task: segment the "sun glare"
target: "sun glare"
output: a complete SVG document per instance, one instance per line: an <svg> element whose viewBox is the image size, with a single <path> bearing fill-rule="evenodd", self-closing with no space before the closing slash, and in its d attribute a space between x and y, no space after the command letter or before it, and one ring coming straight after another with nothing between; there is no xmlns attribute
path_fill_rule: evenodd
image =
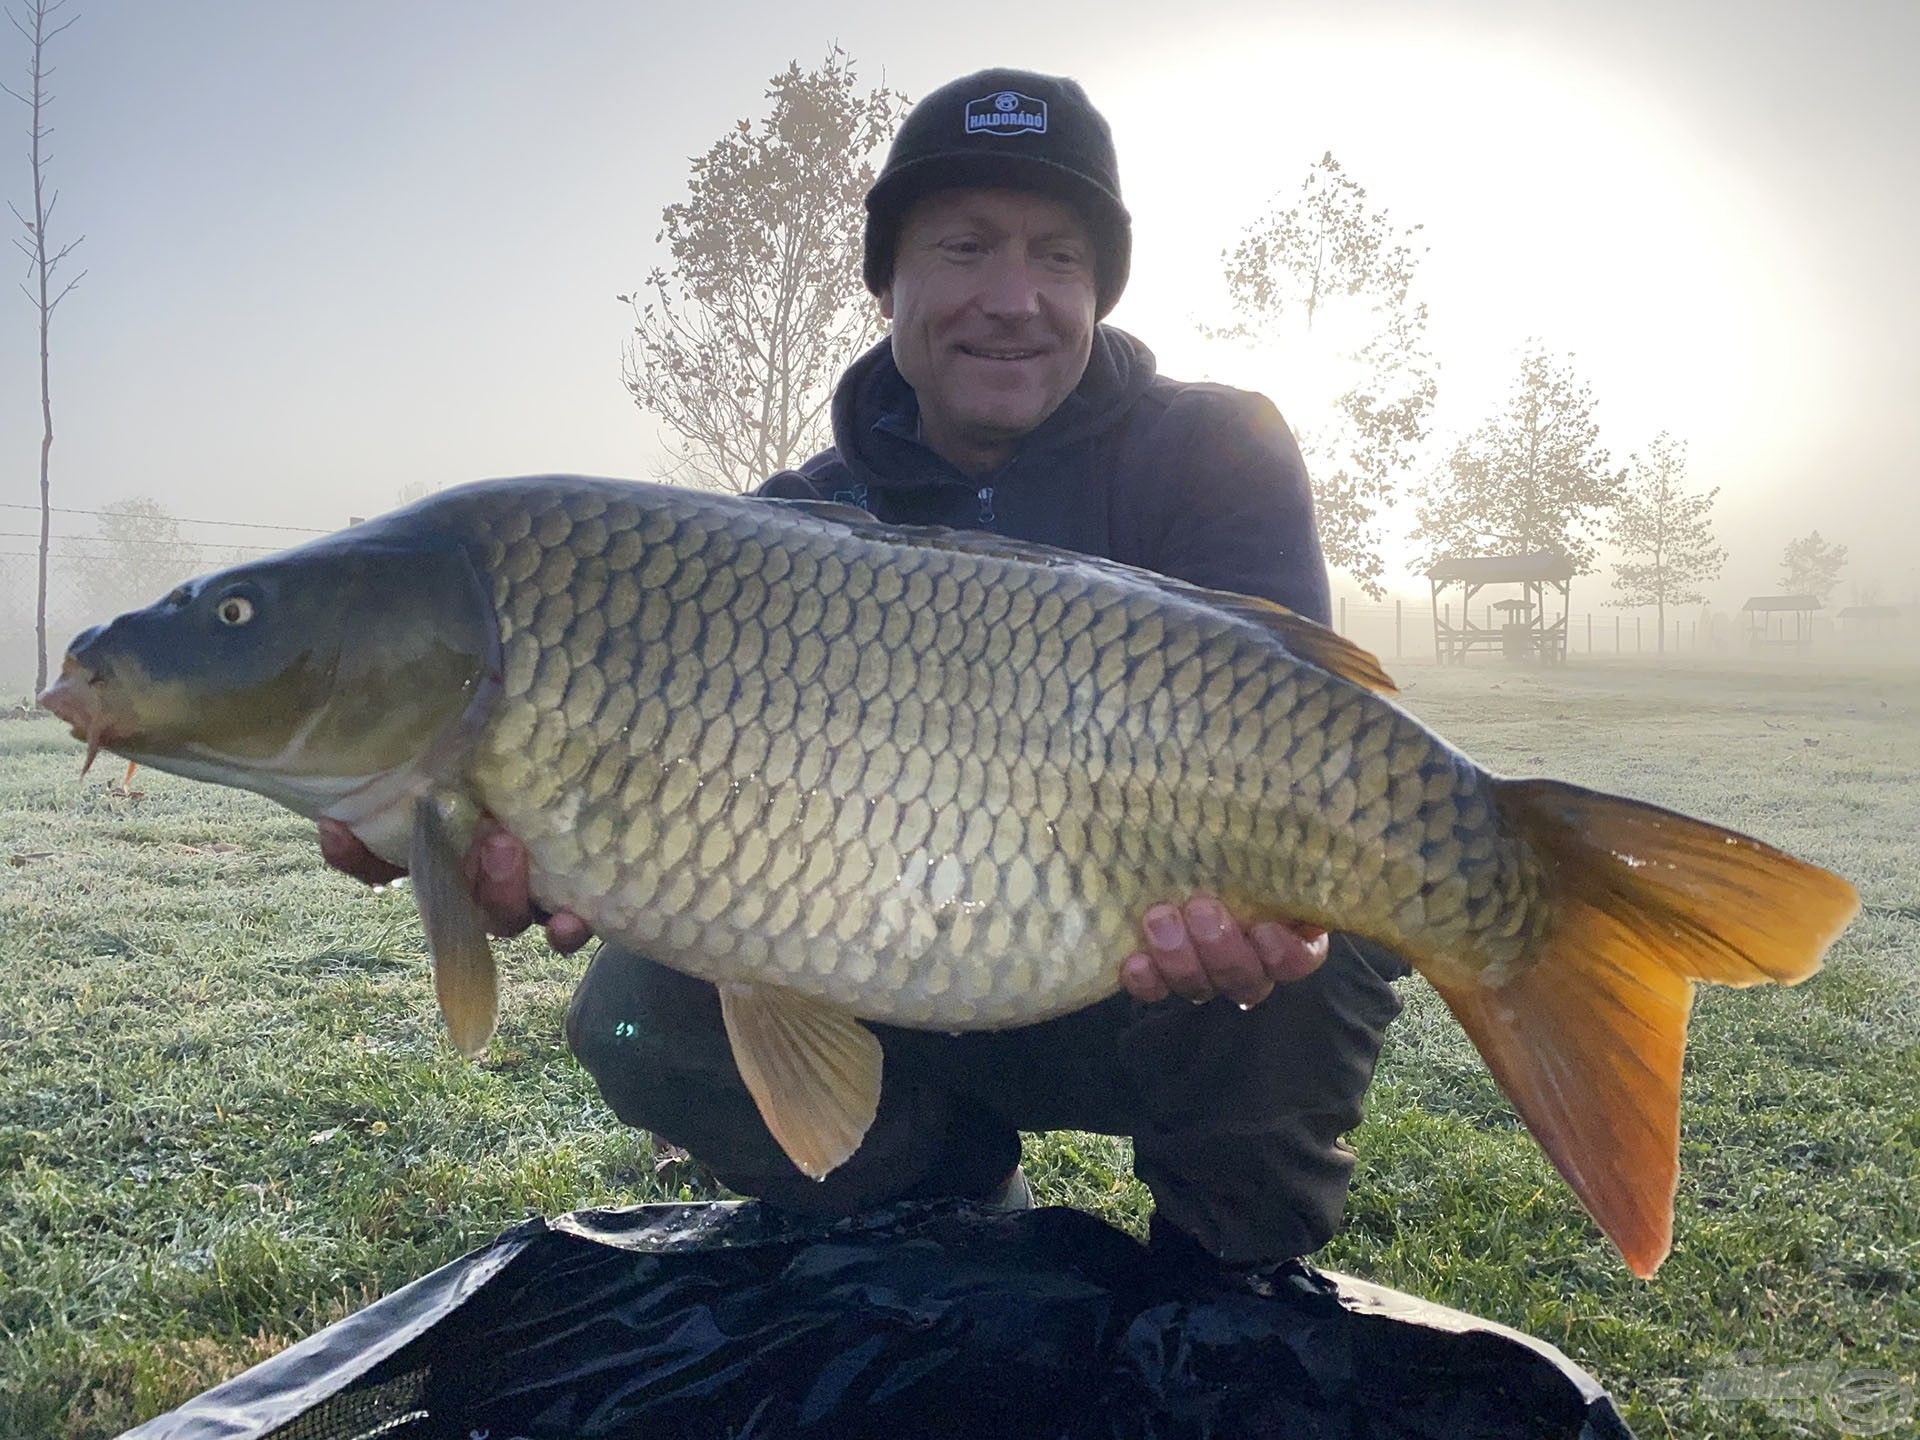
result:
<svg viewBox="0 0 1920 1440"><path fill-rule="evenodd" d="M1770 196L1716 149L1685 101L1578 57L1491 36L1482 44L1431 34L1368 38L1236 33L1196 39L1181 53L1096 79L1110 107L1137 229L1134 281L1114 320L1150 341L1170 374L1219 380L1268 392L1298 427L1309 429L1342 387L1332 330L1359 336L1365 316L1317 316L1313 337L1293 325L1249 345L1205 339L1200 328L1231 322L1220 255L1269 204L1290 205L1309 166L1328 149L1399 225L1421 224L1426 251L1417 292L1430 304L1430 348L1441 369L1436 428L1453 435L1473 427L1506 394L1521 346L1535 339L1555 353L1571 353L1597 396L1606 441L1621 459L1663 428L1690 437L1702 480L1759 503L1789 475L1775 472L1800 442L1794 416L1816 413L1833 399L1824 359L1833 345L1819 297ZM1166 94L1166 75L1181 74L1180 97Z"/></svg>

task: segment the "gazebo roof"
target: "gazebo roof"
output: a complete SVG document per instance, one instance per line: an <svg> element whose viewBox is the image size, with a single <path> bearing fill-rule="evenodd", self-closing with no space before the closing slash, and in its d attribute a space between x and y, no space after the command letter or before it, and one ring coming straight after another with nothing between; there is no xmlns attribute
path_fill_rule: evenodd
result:
<svg viewBox="0 0 1920 1440"><path fill-rule="evenodd" d="M1860 605L1843 608L1839 611L1837 619L1874 619L1878 620L1898 618L1902 613L1901 607L1892 605Z"/></svg>
<svg viewBox="0 0 1920 1440"><path fill-rule="evenodd" d="M1430 580L1443 582L1494 583L1514 583L1528 581L1567 581L1574 575L1571 559L1557 552L1536 552L1530 554L1484 557L1452 557L1440 560L1425 573Z"/></svg>
<svg viewBox="0 0 1920 1440"><path fill-rule="evenodd" d="M1813 611L1822 608L1818 597L1810 595L1778 595L1774 596L1757 596L1749 598L1742 607L1742 611Z"/></svg>

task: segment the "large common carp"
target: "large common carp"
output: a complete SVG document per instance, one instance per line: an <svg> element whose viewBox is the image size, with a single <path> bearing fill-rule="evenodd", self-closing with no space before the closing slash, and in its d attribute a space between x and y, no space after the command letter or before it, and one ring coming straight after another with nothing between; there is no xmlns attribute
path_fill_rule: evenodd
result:
<svg viewBox="0 0 1920 1440"><path fill-rule="evenodd" d="M494 961L459 863L478 816L489 811L527 847L536 899L583 916L599 933L718 984L734 1056L772 1132L803 1172L823 1176L854 1151L876 1112L882 1050L860 1019L952 1031L1025 1025L1111 995L1145 909L1204 888L1245 922L1287 917L1365 936L1407 957L1447 1000L1536 1138L1638 1275L1650 1275L1670 1247L1682 1050L1694 981L1792 983L1809 976L1858 903L1845 881L1746 837L1651 806L1555 782L1496 778L1396 706L1377 662L1330 631L1265 602L1198 589L1111 563L982 535L892 529L842 506L756 501L623 482L551 477L469 485L276 557L218 572L77 638L44 702L89 741L147 766L257 791L303 814L342 820L378 855L410 867L453 1043L476 1055L494 1030Z"/></svg>

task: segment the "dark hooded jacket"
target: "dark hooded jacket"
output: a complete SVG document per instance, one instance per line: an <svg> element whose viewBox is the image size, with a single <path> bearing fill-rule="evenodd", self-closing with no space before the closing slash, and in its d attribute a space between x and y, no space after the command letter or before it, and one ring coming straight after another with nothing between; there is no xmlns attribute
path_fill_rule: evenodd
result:
<svg viewBox="0 0 1920 1440"><path fill-rule="evenodd" d="M1153 355L1141 341L1111 326L1097 326L1088 367L1079 386L996 473L971 479L919 441L919 406L884 340L852 364L832 400L834 447L767 481L759 493L771 497L828 499L858 505L888 523L985 530L1130 564L1200 585L1270 598L1321 623L1331 622L1328 588L1302 456L1285 422L1265 396L1216 384L1179 382L1158 375Z"/></svg>

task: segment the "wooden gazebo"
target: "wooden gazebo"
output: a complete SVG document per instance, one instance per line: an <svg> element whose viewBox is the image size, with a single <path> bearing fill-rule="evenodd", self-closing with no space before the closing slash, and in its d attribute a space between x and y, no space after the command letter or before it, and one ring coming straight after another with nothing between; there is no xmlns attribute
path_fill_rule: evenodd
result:
<svg viewBox="0 0 1920 1440"><path fill-rule="evenodd" d="M1822 606L1818 596L1802 595L1750 596L1741 609L1747 617L1748 644L1754 647L1777 646L1804 647L1812 641L1812 617Z"/></svg>
<svg viewBox="0 0 1920 1440"><path fill-rule="evenodd" d="M1874 604L1847 606L1838 612L1836 618L1842 635L1851 641L1878 642L1897 637L1903 612L1900 606Z"/></svg>
<svg viewBox="0 0 1920 1440"><path fill-rule="evenodd" d="M1572 560L1557 551L1508 556L1451 558L1437 562L1426 574L1430 582L1435 631L1436 659L1443 664L1460 664L1475 649L1498 652L1509 658L1561 663L1566 659ZM1519 585L1521 595L1482 606L1483 625L1474 625L1471 607L1476 596L1489 585ZM1452 602L1441 597L1453 585L1461 586L1458 623L1454 620ZM1558 594L1558 616L1549 617L1546 596Z"/></svg>

